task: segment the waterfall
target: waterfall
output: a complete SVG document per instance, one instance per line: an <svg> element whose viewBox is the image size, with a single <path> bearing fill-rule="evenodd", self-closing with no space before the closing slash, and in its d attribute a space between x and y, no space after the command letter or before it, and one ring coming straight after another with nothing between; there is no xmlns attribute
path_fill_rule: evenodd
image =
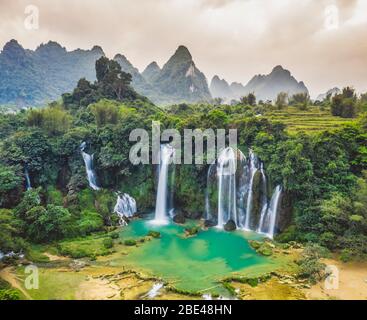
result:
<svg viewBox="0 0 367 320"><path fill-rule="evenodd" d="M217 160L216 171L218 193L217 222L217 227L223 228L229 220L233 220L237 228L249 231L253 231L264 234L272 239L275 233L281 193L281 186L276 187L270 201L268 197L268 183L263 163L257 157L252 150L249 150L249 160L238 150L231 148L225 148L219 155ZM211 165L208 170L207 177L207 187L205 195L206 217L207 220L213 219L213 213L210 209L210 195L213 173L215 166ZM255 185L255 176L261 175L259 186ZM255 190L259 190L260 194L254 194Z"/></svg>
<svg viewBox="0 0 367 320"><path fill-rule="evenodd" d="M250 230L250 222L252 210L253 200L253 183L255 175L256 174L258 170L257 165L257 159L255 155L251 149L250 148L249 157L250 161L249 170L250 180L248 190L247 202L246 209L246 219L244 228L247 230Z"/></svg>
<svg viewBox="0 0 367 320"><path fill-rule="evenodd" d="M153 221L156 224L166 224L167 222L169 213L168 212L168 180L169 166L175 154L175 150L172 146L168 144L163 144L165 145L161 145L160 152L160 159L159 176L157 194L156 198L156 202L155 217Z"/></svg>
<svg viewBox="0 0 367 320"><path fill-rule="evenodd" d="M272 239L274 237L275 229L275 225L278 212L282 189L280 186L277 186L273 196L273 198L270 205L270 220L269 235Z"/></svg>
<svg viewBox="0 0 367 320"><path fill-rule="evenodd" d="M217 167L218 185L218 222L217 227L223 228L226 223L231 219L237 224L237 215L236 211L237 207L236 194L236 178L235 174L236 172L237 160L236 151L232 148L225 148L221 153L218 159Z"/></svg>
<svg viewBox="0 0 367 320"><path fill-rule="evenodd" d="M30 180L29 173L27 167L27 165L24 170L25 179L26 185L26 190L28 190L32 189L31 183Z"/></svg>
<svg viewBox="0 0 367 320"><path fill-rule="evenodd" d="M125 225L127 224L125 220L125 218L129 218L133 216L137 211L136 200L129 195L125 193L123 194L116 194L118 195L116 204L114 208L114 213L116 213L119 217L119 224L121 225Z"/></svg>
<svg viewBox="0 0 367 320"><path fill-rule="evenodd" d="M93 162L94 154L90 155L85 152L84 151L86 147L86 143L84 142L83 142L80 147L83 158L85 165L87 176L87 177L89 184L90 187L95 190L100 190L100 187L98 187L97 182L96 175L93 168Z"/></svg>
<svg viewBox="0 0 367 320"><path fill-rule="evenodd" d="M209 189L207 186L205 194L205 218L206 220L210 220L212 219L212 215L210 206ZM208 170L207 177L207 185L208 187L210 183L210 178L214 169L215 167L216 169L216 165L215 163L210 165Z"/></svg>
<svg viewBox="0 0 367 320"><path fill-rule="evenodd" d="M282 190L281 186L277 186L274 191L269 205L267 206L267 210L263 213L262 214L260 224L258 230L258 232L262 233L266 235L271 238L273 238L275 233L275 227L277 216L278 216L279 206Z"/></svg>
<svg viewBox="0 0 367 320"><path fill-rule="evenodd" d="M268 208L268 200L267 196L268 192L266 175L265 174L264 170L263 163L261 163L260 172L261 172L262 180L262 207L261 212L259 225L257 231L257 232L261 232L262 227L264 223L264 221Z"/></svg>

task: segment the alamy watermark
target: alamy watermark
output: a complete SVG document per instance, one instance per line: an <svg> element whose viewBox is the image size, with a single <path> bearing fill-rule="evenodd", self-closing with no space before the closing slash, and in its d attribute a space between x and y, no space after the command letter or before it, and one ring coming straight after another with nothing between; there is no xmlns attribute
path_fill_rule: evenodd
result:
<svg viewBox="0 0 367 320"><path fill-rule="evenodd" d="M339 27L339 8L334 4L333 4L326 7L324 13L325 18L324 22L324 26L326 30L331 30L338 29Z"/></svg>
<svg viewBox="0 0 367 320"><path fill-rule="evenodd" d="M324 288L327 290L338 290L339 288L339 269L334 265L328 265L327 267L326 265L325 271L326 277L324 283Z"/></svg>
<svg viewBox="0 0 367 320"><path fill-rule="evenodd" d="M166 129L161 132L160 127L160 121L152 121L152 137L150 138L148 131L144 129L135 129L130 133L129 142L136 142L130 150L129 157L131 163L135 165L142 164L150 164L150 159L152 164L160 164L161 158L161 144L168 144L175 150L169 162L175 164L211 164L215 162L219 155L227 146L237 150L237 129L229 129L227 133L225 129L207 129L203 130L199 129L184 129L183 138L179 131L175 129ZM206 154L204 151L204 141L206 146Z"/></svg>
<svg viewBox="0 0 367 320"><path fill-rule="evenodd" d="M39 288L39 271L37 266L33 265L29 265L25 267L25 274L29 274L25 279L24 285L27 290L38 290Z"/></svg>
<svg viewBox="0 0 367 320"><path fill-rule="evenodd" d="M26 16L24 20L24 25L25 29L30 30L38 30L39 28L39 9L37 6L33 5L29 5L25 7L24 13Z"/></svg>

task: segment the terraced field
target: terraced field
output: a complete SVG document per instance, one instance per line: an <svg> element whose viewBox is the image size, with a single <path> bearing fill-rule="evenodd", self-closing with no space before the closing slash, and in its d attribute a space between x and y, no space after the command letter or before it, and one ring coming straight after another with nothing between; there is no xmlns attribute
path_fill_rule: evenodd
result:
<svg viewBox="0 0 367 320"><path fill-rule="evenodd" d="M330 111L320 111L318 107L312 107L306 111L300 111L295 108L289 107L285 110L271 112L266 114L268 118L274 121L279 121L286 124L288 133L296 133L302 131L308 133L314 133L322 131L330 130L334 130L339 128L346 124L351 124L354 120L337 117L330 115Z"/></svg>

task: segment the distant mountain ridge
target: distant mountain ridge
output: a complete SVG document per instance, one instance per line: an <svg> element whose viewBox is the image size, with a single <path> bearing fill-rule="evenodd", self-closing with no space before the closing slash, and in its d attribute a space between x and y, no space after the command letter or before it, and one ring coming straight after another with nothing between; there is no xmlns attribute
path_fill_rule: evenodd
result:
<svg viewBox="0 0 367 320"><path fill-rule="evenodd" d="M255 75L245 86L235 82L230 84L224 79L214 76L209 87L205 75L197 67L189 50L184 46L179 46L175 52L161 69L156 62L150 63L142 73L122 54L115 55L114 60L120 64L122 70L132 75L132 86L138 93L147 97L153 102L159 105L164 105L182 103L208 102L217 97L223 98L226 102L254 92L258 100L274 100L279 92L286 92L290 95L301 92L309 92L302 81L298 82L289 71L280 66L276 66L269 75ZM69 51L53 40L41 45L35 50L24 49L16 40L10 40L4 47L0 55L0 105L35 106L41 106L48 102L59 99L62 94L73 90L79 79L84 78L90 81L95 81L95 61L105 54L101 47L95 46L89 50L80 49Z"/></svg>
<svg viewBox="0 0 367 320"><path fill-rule="evenodd" d="M0 105L7 105L12 104L20 106L36 105L41 105L48 101L59 99L62 94L72 90L76 85L78 80L84 77L91 81L95 80L95 70L94 65L96 60L105 54L100 47L96 46L89 50L83 50L79 49L69 52L58 43L51 41L45 44L41 44L35 51L25 49L15 40L10 40L4 47L0 55Z"/></svg>
<svg viewBox="0 0 367 320"><path fill-rule="evenodd" d="M266 75L256 75L244 86L240 83L235 82L230 85L224 80L220 80L218 76L214 76L211 82L210 89L214 98L218 97L226 99L234 99L238 100L242 96L248 95L250 93L254 93L258 101L261 100L265 101L270 100L274 101L280 92L286 92L290 96L297 93L309 93L307 88L302 81L298 82L291 74L289 71L279 65L274 67L270 74Z"/></svg>
<svg viewBox="0 0 367 320"><path fill-rule="evenodd" d="M46 44L42 44L35 50L24 49L16 40L10 40L4 47L0 55L0 105L15 105L19 107L30 106L41 106L48 102L59 99L62 94L73 90L79 79L84 78L90 81L95 81L95 63L100 57L105 55L101 47L95 46L90 50L80 50L68 51L56 42L50 41ZM191 103L212 100L205 76L196 66L188 49L181 45L161 70L155 61L148 65L142 74L123 54L117 54L113 59L120 64L122 71L132 74L132 87L139 93L147 97L156 104L169 104L185 102Z"/></svg>

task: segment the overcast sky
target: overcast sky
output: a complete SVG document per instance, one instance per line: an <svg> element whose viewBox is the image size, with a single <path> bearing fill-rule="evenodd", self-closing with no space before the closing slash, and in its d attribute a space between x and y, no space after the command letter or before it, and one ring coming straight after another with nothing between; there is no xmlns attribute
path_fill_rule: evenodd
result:
<svg viewBox="0 0 367 320"><path fill-rule="evenodd" d="M206 74L209 82L215 73L230 82L235 81L247 83L254 74L269 73L274 66L280 64L291 71L298 80L303 80L313 96L335 86L353 85L358 91L367 91L367 0L185 0L102 0L0 0L0 47L13 38L17 39L23 47L34 49L41 43L50 40L57 41L69 50L77 48L89 49L96 44L101 46L109 57L113 57L116 53L122 53L137 67L142 71L147 64L154 60L162 66L180 44L186 45L192 54L197 67ZM39 30L29 30L25 28L24 21L27 16L24 9L31 4L39 8Z"/></svg>

